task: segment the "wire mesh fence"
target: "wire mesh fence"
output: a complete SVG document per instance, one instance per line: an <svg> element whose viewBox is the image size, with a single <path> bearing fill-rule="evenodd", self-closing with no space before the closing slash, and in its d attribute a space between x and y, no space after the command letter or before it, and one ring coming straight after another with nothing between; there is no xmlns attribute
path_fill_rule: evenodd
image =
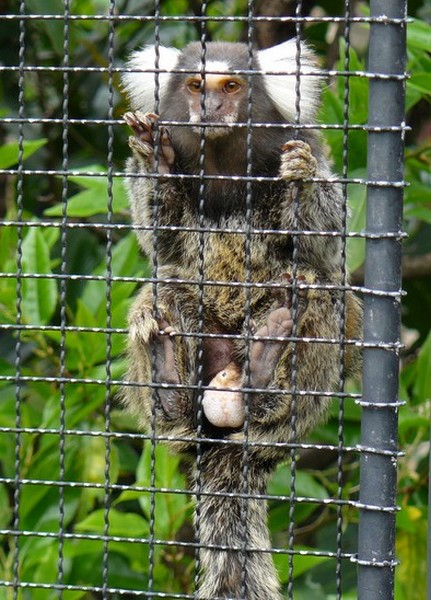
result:
<svg viewBox="0 0 431 600"><path fill-rule="evenodd" d="M2 92L12 98L1 118L1 242L0 477L2 556L0 598L318 598L392 598L394 594L399 325L402 220L406 3L372 1L369 13L356 11L346 2L337 12L297 1L278 9L259 2L59 2L43 10L36 2L22 1L0 20L3 35Z"/></svg>

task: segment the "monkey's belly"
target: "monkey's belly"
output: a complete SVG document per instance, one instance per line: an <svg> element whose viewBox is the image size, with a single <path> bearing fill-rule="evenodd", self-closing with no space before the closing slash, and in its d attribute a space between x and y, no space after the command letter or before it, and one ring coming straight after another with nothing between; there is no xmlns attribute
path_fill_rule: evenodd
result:
<svg viewBox="0 0 431 600"><path fill-rule="evenodd" d="M203 288L203 301L208 315L216 317L217 321L227 330L238 333L242 332L247 311L252 314L255 308L270 295L270 289L263 287L256 287L252 284L264 284L270 281L273 275L266 244L261 241L252 241L247 245L243 235L237 234L211 234L205 246L203 272L204 280L210 282ZM247 250L250 255L248 261L246 257Z"/></svg>

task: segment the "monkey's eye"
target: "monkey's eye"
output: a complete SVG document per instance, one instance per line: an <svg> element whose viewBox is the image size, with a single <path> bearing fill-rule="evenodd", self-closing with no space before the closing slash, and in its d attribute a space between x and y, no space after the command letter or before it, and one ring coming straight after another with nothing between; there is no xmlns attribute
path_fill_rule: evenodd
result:
<svg viewBox="0 0 431 600"><path fill-rule="evenodd" d="M197 93L201 93L202 86L201 84L201 80L197 79L191 79L187 84L187 88L190 92L195 94Z"/></svg>
<svg viewBox="0 0 431 600"><path fill-rule="evenodd" d="M240 83L234 80L230 80L224 84L223 88L223 92L230 94L232 94L238 92L241 88L242 87Z"/></svg>

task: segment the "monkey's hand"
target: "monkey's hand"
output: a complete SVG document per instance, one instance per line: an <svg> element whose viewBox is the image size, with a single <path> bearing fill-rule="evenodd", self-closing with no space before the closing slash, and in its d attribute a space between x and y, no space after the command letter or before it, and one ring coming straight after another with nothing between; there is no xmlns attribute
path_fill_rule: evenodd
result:
<svg viewBox="0 0 431 600"><path fill-rule="evenodd" d="M126 122L136 134L129 137L129 145L133 152L146 163L151 171L156 171L161 175L170 173L175 159L175 155L169 130L165 127L156 125L159 116L152 113L143 113L136 111L135 113L129 112L125 113L123 117ZM157 153L154 152L157 145ZM156 136L156 129L159 134Z"/></svg>
<svg viewBox="0 0 431 600"><path fill-rule="evenodd" d="M309 179L315 176L317 168L317 161L312 153L310 145L306 142L298 139L299 140L291 140L287 142L282 146L282 150L280 172L280 177L287 181L299 181Z"/></svg>

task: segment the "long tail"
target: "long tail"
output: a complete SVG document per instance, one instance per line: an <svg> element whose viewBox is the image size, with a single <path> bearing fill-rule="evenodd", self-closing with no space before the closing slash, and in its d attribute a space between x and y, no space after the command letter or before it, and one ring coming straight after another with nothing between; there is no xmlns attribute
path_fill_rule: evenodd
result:
<svg viewBox="0 0 431 600"><path fill-rule="evenodd" d="M267 508L265 499L256 499L251 496L264 494L273 463L265 463L249 453L247 478L245 478L243 452L242 447L220 447L205 449L202 457L200 475L197 479L202 492L196 511L196 529L202 547L200 551L201 573L198 598L206 600L216 598L234 598L250 600L281 600L279 581L270 553L270 542L267 524Z"/></svg>

